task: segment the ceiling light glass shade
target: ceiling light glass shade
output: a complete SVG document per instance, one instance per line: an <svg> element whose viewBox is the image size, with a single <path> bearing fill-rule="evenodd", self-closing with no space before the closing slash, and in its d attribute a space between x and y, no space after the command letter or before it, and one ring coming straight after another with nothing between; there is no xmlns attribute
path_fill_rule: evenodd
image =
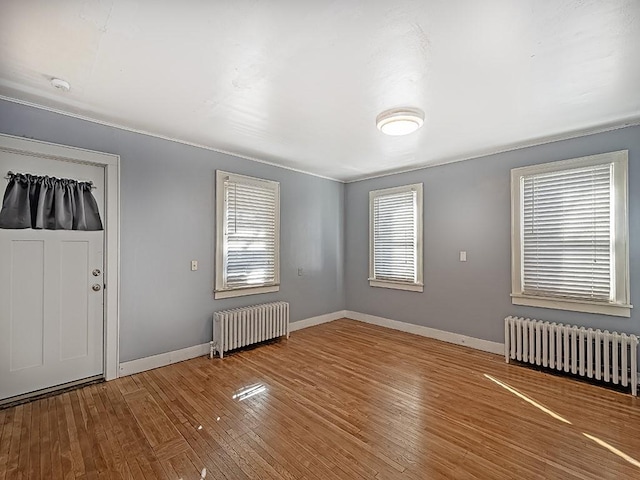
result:
<svg viewBox="0 0 640 480"><path fill-rule="evenodd" d="M423 125L424 121L424 112L416 108L399 108L385 111L379 114L376 120L377 128L385 134L396 136L409 134L415 131Z"/></svg>

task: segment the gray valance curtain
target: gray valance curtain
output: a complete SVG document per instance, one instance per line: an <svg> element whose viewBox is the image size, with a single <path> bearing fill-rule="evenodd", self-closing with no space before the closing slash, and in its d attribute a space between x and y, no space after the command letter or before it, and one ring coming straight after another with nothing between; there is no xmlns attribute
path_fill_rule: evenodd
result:
<svg viewBox="0 0 640 480"><path fill-rule="evenodd" d="M0 228L9 229L27 229L25 228L56 230L103 230L96 200L91 192L92 184L88 182L81 182L74 180L9 172L9 182L4 195L2 208L0 212Z"/></svg>

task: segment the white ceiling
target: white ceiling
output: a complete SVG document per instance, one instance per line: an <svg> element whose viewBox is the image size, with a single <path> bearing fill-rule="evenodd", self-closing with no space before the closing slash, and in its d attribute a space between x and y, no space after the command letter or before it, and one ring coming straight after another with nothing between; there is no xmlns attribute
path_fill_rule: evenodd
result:
<svg viewBox="0 0 640 480"><path fill-rule="evenodd" d="M448 162L569 136L640 122L640 0L456 0L271 0L165 0L2 0L0 4L0 95L89 118L341 180L351 180L388 172ZM383 110L404 105L422 108L427 113L424 128L406 137L387 137L375 128L375 117ZM71 82L71 92L55 91L48 81L55 76Z"/></svg>

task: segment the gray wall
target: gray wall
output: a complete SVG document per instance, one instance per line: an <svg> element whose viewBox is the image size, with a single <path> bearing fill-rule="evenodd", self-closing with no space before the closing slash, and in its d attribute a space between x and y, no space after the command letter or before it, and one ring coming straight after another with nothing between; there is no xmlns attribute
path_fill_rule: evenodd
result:
<svg viewBox="0 0 640 480"><path fill-rule="evenodd" d="M510 195L509 174L510 168L624 149L629 149L631 301L640 301L640 126L528 148L467 161L343 185L339 183L145 135L140 135L0 100L0 132L121 155L122 172L121 245L121 362L210 341L212 311L278 299L290 301L292 321L346 309L499 342L503 341L503 317L512 314L640 334L640 304L633 310L631 319L510 305ZM216 168L281 181L281 289L279 293L213 301L214 217L214 173ZM424 294L368 286L368 191L415 182L424 182ZM190 259L199 259L199 271L189 271ZM458 262L458 251L467 250L468 262ZM297 267L304 267L304 277L297 277Z"/></svg>
<svg viewBox="0 0 640 480"><path fill-rule="evenodd" d="M476 159L348 184L346 190L346 219L345 284L347 288L347 309L498 342L503 342L504 332L503 319L510 314L640 334L640 127L635 126L609 132L517 150ZM513 306L510 301L511 281L510 258L510 168L620 150L629 149L631 301L637 303L630 319L549 309ZM424 270L425 288L423 293L375 288L368 286L368 191L417 182L424 182ZM458 262L461 249L467 251L467 263Z"/></svg>
<svg viewBox="0 0 640 480"><path fill-rule="evenodd" d="M105 126L0 100L0 132L7 134L116 154L121 156L121 288L120 361L126 361L204 343L211 341L211 318L214 311L239 306L277 300L289 300L292 321L345 309L345 290L343 285L344 219L344 186L339 183L207 150ZM216 169L281 181L281 289L278 293L219 300L213 300L214 258L214 175ZM199 260L199 271L190 272L191 259ZM305 269L302 277L297 276L297 267Z"/></svg>

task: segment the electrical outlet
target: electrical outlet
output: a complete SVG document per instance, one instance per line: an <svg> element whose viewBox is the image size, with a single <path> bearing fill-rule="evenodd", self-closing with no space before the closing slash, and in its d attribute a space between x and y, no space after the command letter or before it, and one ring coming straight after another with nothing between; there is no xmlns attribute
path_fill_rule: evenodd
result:
<svg viewBox="0 0 640 480"><path fill-rule="evenodd" d="M467 252L465 251L460 251L459 254L459 258L460 262L466 262L467 260Z"/></svg>
<svg viewBox="0 0 640 480"><path fill-rule="evenodd" d="M191 271L197 271L198 269L198 261L196 260L192 260L191 263Z"/></svg>

